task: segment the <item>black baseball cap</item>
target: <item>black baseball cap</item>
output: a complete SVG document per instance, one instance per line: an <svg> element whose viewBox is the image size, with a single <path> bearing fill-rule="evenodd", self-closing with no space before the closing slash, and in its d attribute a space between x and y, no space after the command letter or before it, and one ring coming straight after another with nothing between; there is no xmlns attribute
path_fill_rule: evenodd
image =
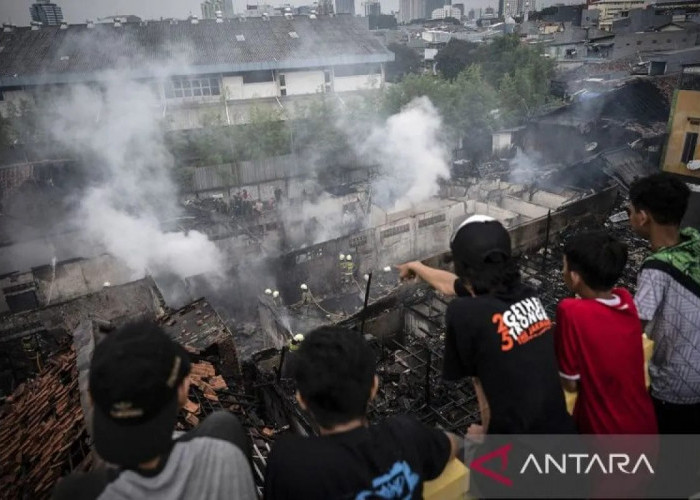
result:
<svg viewBox="0 0 700 500"><path fill-rule="evenodd" d="M126 467L132 467L166 453L170 448L178 411L178 387L190 371L190 362L186 350L167 336L163 329L152 321L139 321L128 324L112 333L95 347L89 377L89 388L94 405L93 418L93 436L97 453L107 462Z"/></svg>
<svg viewBox="0 0 700 500"><path fill-rule="evenodd" d="M455 264L470 268L476 268L491 264L501 264L507 262L512 257L510 235L503 225L498 221L491 217L483 215L474 215L464 220L452 236L450 244Z"/></svg>

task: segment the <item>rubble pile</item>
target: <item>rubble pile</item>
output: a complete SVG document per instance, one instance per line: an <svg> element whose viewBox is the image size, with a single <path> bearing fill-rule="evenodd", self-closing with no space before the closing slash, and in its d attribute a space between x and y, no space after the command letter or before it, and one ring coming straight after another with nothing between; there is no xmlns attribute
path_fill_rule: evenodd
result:
<svg viewBox="0 0 700 500"><path fill-rule="evenodd" d="M19 386L0 409L0 440L3 444L0 454L0 497L29 498L35 499L48 498L57 481L72 471L89 469L93 460L81 407L74 350L64 350L51 358L35 378Z"/></svg>

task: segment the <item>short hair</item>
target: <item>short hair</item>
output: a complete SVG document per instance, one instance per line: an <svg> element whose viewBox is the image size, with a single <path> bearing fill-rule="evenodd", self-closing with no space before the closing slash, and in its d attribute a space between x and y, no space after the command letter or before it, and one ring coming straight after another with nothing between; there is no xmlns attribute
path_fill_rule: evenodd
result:
<svg viewBox="0 0 700 500"><path fill-rule="evenodd" d="M690 191L686 184L674 176L668 173L659 173L635 180L631 185L629 193L630 200L635 209L648 211L656 223L663 225L680 225L687 209Z"/></svg>
<svg viewBox="0 0 700 500"><path fill-rule="evenodd" d="M577 272L587 286L596 291L604 291L609 290L617 283L623 272L628 256L627 245L603 231L583 232L569 238L564 247L564 252L569 270Z"/></svg>
<svg viewBox="0 0 700 500"><path fill-rule="evenodd" d="M455 271L458 276L471 286L475 294L480 295L492 293L492 294L507 293L517 287L521 281L521 277L518 260L515 256L497 261L490 261L478 266L466 266L455 260Z"/></svg>
<svg viewBox="0 0 700 500"><path fill-rule="evenodd" d="M365 416L375 375L376 367L375 354L362 335L357 332L338 327L325 326L314 330L308 334L295 354L295 377L298 390L315 420L322 428L329 428Z"/></svg>

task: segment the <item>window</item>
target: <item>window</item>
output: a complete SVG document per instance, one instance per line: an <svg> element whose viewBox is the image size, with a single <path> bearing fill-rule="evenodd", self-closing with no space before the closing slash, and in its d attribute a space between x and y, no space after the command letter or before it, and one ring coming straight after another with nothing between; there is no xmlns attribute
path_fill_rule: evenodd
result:
<svg viewBox="0 0 700 500"><path fill-rule="evenodd" d="M698 133L694 132L688 132L685 137L685 141L681 158L681 162L686 164L693 160L695 155L695 150L697 145L698 137Z"/></svg>
<svg viewBox="0 0 700 500"><path fill-rule="evenodd" d="M282 88L281 90L280 88L280 92L281 96L286 96L287 94L286 88Z"/></svg>
<svg viewBox="0 0 700 500"><path fill-rule="evenodd" d="M284 74L280 74L279 77L279 81L280 87L285 87L286 85L286 79Z"/></svg>
<svg viewBox="0 0 700 500"><path fill-rule="evenodd" d="M179 78L173 78L170 82L165 84L165 94L166 98L185 98L192 97L215 96L220 95L219 78L189 78L181 77Z"/></svg>
<svg viewBox="0 0 700 500"><path fill-rule="evenodd" d="M264 70L266 71L255 71L247 72L242 74L243 82L245 84L257 83L274 82L274 76L272 71Z"/></svg>
<svg viewBox="0 0 700 500"><path fill-rule="evenodd" d="M331 79L331 71L329 70L324 70L324 82L326 83L330 83Z"/></svg>

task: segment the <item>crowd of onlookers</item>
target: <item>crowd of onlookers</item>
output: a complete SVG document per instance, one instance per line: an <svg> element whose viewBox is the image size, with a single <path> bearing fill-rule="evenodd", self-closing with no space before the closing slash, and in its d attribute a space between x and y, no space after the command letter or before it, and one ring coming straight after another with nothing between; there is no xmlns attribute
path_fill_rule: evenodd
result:
<svg viewBox="0 0 700 500"><path fill-rule="evenodd" d="M443 374L446 379L472 378L482 419L463 431L468 439L478 441L488 434L700 434L700 234L692 228L679 228L690 198L687 186L668 174L658 174L635 181L630 190L629 212L632 229L650 242L651 253L640 268L636 295L615 286L627 263L627 246L603 231L580 233L565 242L562 278L574 296L560 301L554 322L547 314L536 292L523 283L507 230L491 217L473 216L464 221L450 240L455 272L431 268L417 261L398 265L402 279L422 278L445 295L456 295L447 308ZM187 353L154 324L144 322L125 326L96 346L88 382L93 403L92 432L97 453L116 467L65 478L54 491L55 498L256 498L250 462L250 444L239 422L229 413L215 413L177 440L171 439L179 406L187 402L189 363ZM318 436L287 436L276 441L268 460L264 490L266 499L422 498L422 482L438 477L460 448L462 438L424 425L411 416L398 415L369 425L365 413L378 388L374 353L361 334L337 327L323 327L308 333L293 354L297 402L318 425ZM655 344L648 368L651 384L646 388L643 331ZM567 411L563 389L578 392L572 419Z"/></svg>

